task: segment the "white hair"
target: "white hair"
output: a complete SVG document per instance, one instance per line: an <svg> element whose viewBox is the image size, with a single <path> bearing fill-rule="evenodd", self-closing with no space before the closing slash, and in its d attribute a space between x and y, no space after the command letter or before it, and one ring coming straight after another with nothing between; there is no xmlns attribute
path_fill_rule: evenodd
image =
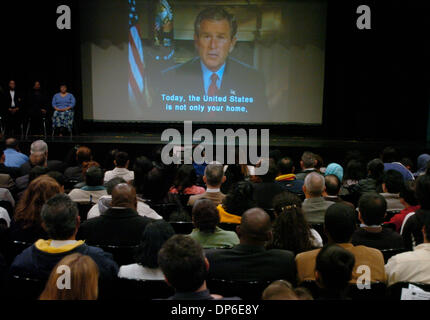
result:
<svg viewBox="0 0 430 320"><path fill-rule="evenodd" d="M325 181L324 176L316 172L310 172L305 178L304 183L306 190L310 195L315 196L321 196L324 190L325 186Z"/></svg>
<svg viewBox="0 0 430 320"><path fill-rule="evenodd" d="M46 142L42 140L36 140L38 141L34 141L31 145L30 152L32 154L36 152L40 152L47 153L48 151L48 146Z"/></svg>

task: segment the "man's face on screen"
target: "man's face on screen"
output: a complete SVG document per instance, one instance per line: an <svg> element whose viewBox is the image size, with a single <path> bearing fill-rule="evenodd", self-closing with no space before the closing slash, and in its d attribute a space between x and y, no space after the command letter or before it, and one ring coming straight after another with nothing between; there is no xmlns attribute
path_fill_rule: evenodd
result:
<svg viewBox="0 0 430 320"><path fill-rule="evenodd" d="M236 42L236 38L231 39L230 26L227 20L203 20L200 25L199 35L194 35L195 45L201 59L208 69L215 72L223 65L230 52L233 48Z"/></svg>

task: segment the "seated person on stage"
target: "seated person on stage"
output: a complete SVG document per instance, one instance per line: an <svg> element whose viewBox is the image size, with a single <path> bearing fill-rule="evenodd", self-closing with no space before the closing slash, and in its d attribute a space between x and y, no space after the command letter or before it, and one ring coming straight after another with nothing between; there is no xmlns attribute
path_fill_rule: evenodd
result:
<svg viewBox="0 0 430 320"><path fill-rule="evenodd" d="M260 176L261 182L259 183L254 183L254 189L253 198L256 202L256 206L262 208L269 209L273 207L272 201L275 196L285 190L284 188L275 181L277 176L278 170L276 163L273 159L269 159L268 170L266 174ZM267 161L266 159L262 161Z"/></svg>
<svg viewBox="0 0 430 320"><path fill-rule="evenodd" d="M13 167L18 168L23 164L29 160L28 156L20 152L18 139L13 138L7 138L5 144L6 149L3 151L5 156L5 160L4 165L7 167Z"/></svg>
<svg viewBox="0 0 430 320"><path fill-rule="evenodd" d="M175 235L165 242L160 251L158 257L158 263L165 277L166 283L175 289L175 294L167 300L214 300L212 299L241 300L238 298L223 298L223 296L211 294L207 287L206 282L208 271L210 267L208 260L205 256L202 248L198 242L188 236L182 235Z"/></svg>
<svg viewBox="0 0 430 320"><path fill-rule="evenodd" d="M275 180L286 190L295 194L301 197L304 197L303 188L302 190L303 184L303 180L298 180L294 173L295 169L293 160L289 157L284 157L279 161L277 165L278 169L278 175Z"/></svg>
<svg viewBox="0 0 430 320"><path fill-rule="evenodd" d="M341 198L339 197L339 193L341 189L342 185L341 186L341 181L337 176L333 174L328 174L330 175L325 175L324 180L325 178L325 190L323 194L326 201L329 201L338 203L342 203L350 206L355 209L355 207L351 202L345 201Z"/></svg>
<svg viewBox="0 0 430 320"><path fill-rule="evenodd" d="M179 193L188 195L203 194L206 190L202 187L196 185L197 178L196 171L193 165L189 164L182 164L178 169L172 186L169 191L169 193L177 194Z"/></svg>
<svg viewBox="0 0 430 320"><path fill-rule="evenodd" d="M83 203L87 203L91 202L93 203L97 203L101 197L107 195L106 188L103 184L103 170L96 165L89 167L85 174L85 185L81 188L77 189L77 188L70 191L69 195L72 200L76 202Z"/></svg>
<svg viewBox="0 0 430 320"><path fill-rule="evenodd" d="M96 218L84 221L79 230L78 239L82 239L89 243L99 245L120 245L129 246L138 245L146 226L153 220L148 218L139 216L136 211L137 205L137 199L134 187L124 183L114 186L112 193L112 206L104 214Z"/></svg>
<svg viewBox="0 0 430 320"><path fill-rule="evenodd" d="M305 181L304 180L308 173L314 172L319 172L315 167L317 164L317 160L314 153L307 151L305 151L302 155L300 163L300 164L302 171L296 174L296 179Z"/></svg>
<svg viewBox="0 0 430 320"><path fill-rule="evenodd" d="M400 192L399 196L400 198L400 202L406 207L400 213L396 214L387 222L384 224L395 224L395 231L399 233L404 220L407 215L411 213L415 212L421 208L419 204L415 193L415 189L416 181L405 181L405 185Z"/></svg>
<svg viewBox="0 0 430 320"><path fill-rule="evenodd" d="M390 211L395 211L393 210L400 211L406 208L405 207L400 200L400 196L399 195L402 190L404 186L404 182L402 176L398 171L394 170L389 170L384 172L382 187L383 193L380 194L386 199L387 203L387 210Z"/></svg>
<svg viewBox="0 0 430 320"><path fill-rule="evenodd" d="M386 277L384 267L384 258L380 250L360 245L355 247L351 242L351 238L356 228L355 219L355 213L352 208L341 203L336 203L328 208L325 216L324 229L328 239L328 244L335 244L349 251L355 256L355 263L351 283L356 283L361 274L356 273L357 269L360 265L367 265L371 272L370 276L372 282L386 282ZM304 281L310 281L315 280L315 268L316 258L321 249L299 253L296 257L297 272L299 284Z"/></svg>
<svg viewBox="0 0 430 320"><path fill-rule="evenodd" d="M306 218L309 223L320 223L324 222L324 216L327 208L334 204L335 202L325 200L323 196L325 189L325 181L324 177L320 174L315 172L311 172L306 176L303 187L303 191L305 194L306 199L304 201L302 207Z"/></svg>
<svg viewBox="0 0 430 320"><path fill-rule="evenodd" d="M392 147L387 147L382 151L381 156L381 158L384 163L384 170L386 171L390 170L394 170L398 172L402 175L403 180L406 181L414 180L414 176L413 175L402 163L398 162L399 157L396 149Z"/></svg>
<svg viewBox="0 0 430 320"><path fill-rule="evenodd" d="M105 184L106 188L107 195L100 197L99 201L90 209L87 215L87 219L90 219L98 217L106 212L110 207L111 209L112 196L111 196L113 188L117 185L123 183L127 182L122 178L117 177L112 179ZM137 205L137 212L139 216L146 217L156 220L162 219L163 218L142 200L143 199L138 198Z"/></svg>
<svg viewBox="0 0 430 320"><path fill-rule="evenodd" d="M42 140L37 140L32 143L30 147L30 156L35 153L36 153L40 152L44 154L47 160L47 166L50 172L51 171L55 171L64 172L64 164L62 161L56 160L49 160L48 155L48 146L46 142ZM25 175L29 173L32 167L31 161L27 161L27 162L20 166L20 176Z"/></svg>
<svg viewBox="0 0 430 320"><path fill-rule="evenodd" d="M83 163L92 161L92 155L91 151L88 147L82 146L76 150L76 158L77 166L68 167L64 172L65 177L68 179L72 179L77 180L81 183L84 179L82 171L83 169Z"/></svg>
<svg viewBox="0 0 430 320"><path fill-rule="evenodd" d="M374 193L366 193L359 199L359 210L358 217L361 223L359 229L355 231L352 237L352 244L357 245L363 245L381 250L395 248L395 249L404 248L403 239L401 235L389 228L381 227L386 213L387 202L380 194Z"/></svg>
<svg viewBox="0 0 430 320"><path fill-rule="evenodd" d="M214 164L216 163L207 165L204 173L203 180L206 185L206 192L201 194L191 196L188 201L188 205L193 206L194 202L199 199L204 198L210 199L215 205L219 205L226 196L220 191L221 184L225 182L226 179L224 175L223 166L220 164Z"/></svg>
<svg viewBox="0 0 430 320"><path fill-rule="evenodd" d="M321 289L318 300L343 300L347 299L347 293L349 282L352 277L352 273L355 263L355 258L352 253L337 245L333 244L324 247L320 250L316 258L315 269L315 274L316 282Z"/></svg>
<svg viewBox="0 0 430 320"><path fill-rule="evenodd" d="M277 249L282 249L291 251L295 254L324 246L323 245L323 240L316 230L310 228L305 218L302 208L301 209L302 203L298 196L287 191L285 191L274 198L275 219L273 223L273 236L271 241L266 246L266 248Z"/></svg>
<svg viewBox="0 0 430 320"><path fill-rule="evenodd" d="M133 181L134 179L134 172L129 170L128 171L129 162L129 158L128 153L119 151L120 152L116 152L114 161L115 167L114 169L110 171L106 171L104 177L104 182L107 182L112 179L116 177L120 177L122 178L127 182Z"/></svg>
<svg viewBox="0 0 430 320"><path fill-rule="evenodd" d="M60 193L61 191L59 184L52 178L45 176L40 176L31 182L21 198L17 204L9 232L9 239L21 241L28 243L32 243L41 238L47 238L46 232L42 225L41 211L44 203L55 195Z"/></svg>
<svg viewBox="0 0 430 320"><path fill-rule="evenodd" d="M123 278L139 280L164 280L164 275L159 266L158 261L158 255L159 251L165 242L170 238L176 234L172 226L167 221L162 220L149 223L142 234L139 246L136 255L136 263L121 266L119 270L118 277Z"/></svg>
<svg viewBox="0 0 430 320"><path fill-rule="evenodd" d="M53 131L56 127L60 129L59 136L61 136L66 133L66 129L70 132L72 132L74 117L74 109L76 102L76 100L72 93L67 92L67 86L64 84L60 84L60 92L54 95L52 102L52 106L55 110L52 117L52 121Z"/></svg>
<svg viewBox="0 0 430 320"><path fill-rule="evenodd" d="M241 280L248 281L266 281L282 279L289 281L294 284L296 283L296 270L294 260L294 255L291 251L276 249L267 250L265 247L266 242L270 241L272 237L272 228L269 215L260 208L254 208L245 212L242 216L241 224L237 227L237 232L241 243L230 249L212 249L207 251L206 254L210 264L209 275L209 279Z"/></svg>
<svg viewBox="0 0 430 320"><path fill-rule="evenodd" d="M248 181L240 181L231 188L230 192L226 195L221 204L220 203L217 207L219 214L221 223L233 223L240 224L242 214L251 208L256 207L256 203L253 199L254 189L254 184Z"/></svg>
<svg viewBox="0 0 430 320"><path fill-rule="evenodd" d="M226 231L217 226L219 222L219 214L217 209L211 200L205 199L200 199L195 202L192 211L192 219L195 228L189 236L200 243L204 249L220 247L232 247L240 243L236 233L231 231Z"/></svg>
<svg viewBox="0 0 430 320"><path fill-rule="evenodd" d="M89 246L82 241L76 241L76 235L80 222L77 206L67 195L62 194L58 194L47 201L42 210L41 214L43 227L49 236L49 240L40 239L16 257L13 262L10 269L10 274L25 277L47 280L52 270L57 263L66 256L75 253L79 253L90 256L96 263L100 272L100 280L111 280L117 277L118 270L118 266L112 259L112 255L99 248Z"/></svg>
<svg viewBox="0 0 430 320"><path fill-rule="evenodd" d="M9 80L9 90L6 91L4 104L1 100L2 110L1 111L4 118L3 126L9 135L15 135L23 133L21 130L23 124L25 111L23 110L24 104L24 100L20 92L16 90L16 84L14 80Z"/></svg>
<svg viewBox="0 0 430 320"><path fill-rule="evenodd" d="M391 285L397 282L414 282L430 284L430 215L423 216L423 226L421 230L424 241L415 247L413 251L406 252L398 254L390 258L385 266L388 280L388 285Z"/></svg>

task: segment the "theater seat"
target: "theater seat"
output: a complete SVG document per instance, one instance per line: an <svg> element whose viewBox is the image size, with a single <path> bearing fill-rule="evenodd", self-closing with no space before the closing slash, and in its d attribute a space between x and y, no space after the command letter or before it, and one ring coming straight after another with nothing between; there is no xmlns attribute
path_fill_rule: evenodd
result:
<svg viewBox="0 0 430 320"><path fill-rule="evenodd" d="M181 221L177 222L169 222L173 228L176 234L184 234L186 235L191 233L194 227L192 222L188 222Z"/></svg>
<svg viewBox="0 0 430 320"><path fill-rule="evenodd" d="M102 249L106 252L112 253L114 261L120 266L135 263L135 255L138 248L138 246L129 246L107 245L102 245L90 244L93 246L98 247Z"/></svg>
<svg viewBox="0 0 430 320"><path fill-rule="evenodd" d="M175 203L168 203L156 204L149 202L148 205L161 216L162 216L164 220L168 221L171 214L179 209L177 204Z"/></svg>
<svg viewBox="0 0 430 320"><path fill-rule="evenodd" d="M21 241L15 240L11 240L7 242L6 248L6 252L5 256L6 260L9 265L12 263L16 256L20 254L23 250L31 246L34 243L29 243Z"/></svg>
<svg viewBox="0 0 430 320"><path fill-rule="evenodd" d="M8 299L23 300L37 300L44 289L46 282L39 279L30 278L21 276L14 275L6 278L6 284L5 295Z"/></svg>
<svg viewBox="0 0 430 320"><path fill-rule="evenodd" d="M410 284L411 284L418 287L427 292L430 292L430 284L411 282L397 282L387 288L387 298L390 300L400 300L401 298L401 293L403 288L408 288Z"/></svg>
<svg viewBox="0 0 430 320"><path fill-rule="evenodd" d="M209 289L212 294L219 294L225 297L239 297L245 300L261 300L262 295L263 291L274 281L240 281L236 280L214 279L207 280L207 285Z"/></svg>

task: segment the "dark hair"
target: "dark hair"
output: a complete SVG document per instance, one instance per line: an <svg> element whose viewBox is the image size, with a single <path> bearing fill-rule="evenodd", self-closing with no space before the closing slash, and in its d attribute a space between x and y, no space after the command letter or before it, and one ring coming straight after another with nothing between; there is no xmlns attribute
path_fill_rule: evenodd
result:
<svg viewBox="0 0 430 320"><path fill-rule="evenodd" d="M49 237L55 240L65 240L70 238L74 234L76 227L78 212L77 205L70 198L70 197L64 194L57 194L47 201L43 206L41 212L41 217Z"/></svg>
<svg viewBox="0 0 430 320"><path fill-rule="evenodd" d="M178 169L175 178L173 182L174 187L179 191L177 192L183 192L186 188L191 187L196 184L197 177L195 169L193 165L189 164L182 164Z"/></svg>
<svg viewBox="0 0 430 320"><path fill-rule="evenodd" d="M174 287L177 292L193 292L202 286L207 276L207 272L203 250L200 244L189 236L183 235L175 235L168 239L164 244L159 252L158 259L158 263L163 273L170 284Z"/></svg>
<svg viewBox="0 0 430 320"><path fill-rule="evenodd" d="M111 195L112 193L113 188L117 185L123 183L127 183L124 178L119 177L115 177L105 183L106 190L108 195Z"/></svg>
<svg viewBox="0 0 430 320"><path fill-rule="evenodd" d="M368 177L373 179L376 180L377 184L378 184L382 183L382 179L384 174L384 164L381 159L376 158L376 159L371 160L367 165L368 175Z"/></svg>
<svg viewBox="0 0 430 320"><path fill-rule="evenodd" d="M57 181L60 186L64 186L66 181L66 179L64 175L61 172L57 171L51 171L46 174L51 177Z"/></svg>
<svg viewBox="0 0 430 320"><path fill-rule="evenodd" d="M411 159L407 157L403 157L400 162L402 164L406 167L407 167L411 168L407 170L413 171L414 164L412 160Z"/></svg>
<svg viewBox="0 0 430 320"><path fill-rule="evenodd" d="M230 26L230 35L233 39L237 32L237 24L236 20L234 16L230 14L223 8L217 6L215 7L210 7L203 10L199 13L195 20L194 25L194 31L197 36L199 35L200 25L203 20L214 20L216 21L227 20Z"/></svg>
<svg viewBox="0 0 430 320"><path fill-rule="evenodd" d="M30 170L29 177L29 182L30 182L43 175L47 174L49 171L49 169L45 167L39 166L35 166Z"/></svg>
<svg viewBox="0 0 430 320"><path fill-rule="evenodd" d="M208 185L212 186L216 186L221 184L222 183L222 179L224 175L223 166L220 164L208 164L205 169L204 174L206 178L207 182Z"/></svg>
<svg viewBox="0 0 430 320"><path fill-rule="evenodd" d="M278 149L273 149L275 150L270 150L269 153L269 158L274 160L276 162L274 163L278 163L281 160L282 154L280 150Z"/></svg>
<svg viewBox="0 0 430 320"><path fill-rule="evenodd" d="M359 160L351 159L347 164L345 171L344 180L357 180L357 181L362 179L366 176L364 167L362 162L358 161Z"/></svg>
<svg viewBox="0 0 430 320"><path fill-rule="evenodd" d="M415 206L419 204L415 192L416 184L416 180L411 180L413 181L406 181L404 182L404 186L401 191L400 194L400 198L404 198L402 199L408 204L412 206Z"/></svg>
<svg viewBox="0 0 430 320"><path fill-rule="evenodd" d="M262 161L267 161L269 162L268 169L267 173L261 176L261 180L264 182L273 182L277 176L278 174L278 168L274 159L270 159L268 160L264 160Z"/></svg>
<svg viewBox="0 0 430 320"><path fill-rule="evenodd" d="M247 181L240 181L233 186L230 191L226 196L223 201L223 208L229 213L240 216L247 210L256 206L256 202L253 199L254 188L251 182Z"/></svg>
<svg viewBox="0 0 430 320"><path fill-rule="evenodd" d="M98 167L94 166L92 166L86 171L85 176L85 182L87 186L102 186L103 184L104 174L102 169Z"/></svg>
<svg viewBox="0 0 430 320"><path fill-rule="evenodd" d="M127 163L128 160L129 162L129 157L128 153L120 151L119 151L115 153L115 157L116 165L119 167L125 167Z"/></svg>
<svg viewBox="0 0 430 320"><path fill-rule="evenodd" d="M312 237L310 229L303 212L301 199L293 193L285 191L275 196L273 200L274 209L277 216L273 223L273 238L268 247L271 248L289 250L296 254L312 249L311 237Z"/></svg>
<svg viewBox="0 0 430 320"><path fill-rule="evenodd" d="M290 157L285 157L278 161L277 166L280 174L289 174L293 173L294 162L293 161Z"/></svg>
<svg viewBox="0 0 430 320"><path fill-rule="evenodd" d="M225 193L226 194L230 192L233 186L237 183L241 181L244 181L246 175L244 171L247 171L247 167L246 165L236 164L230 164L225 172L226 180L221 186L221 192Z"/></svg>
<svg viewBox="0 0 430 320"><path fill-rule="evenodd" d="M404 182L403 177L401 173L395 170L388 170L384 173L383 180L383 184L384 182L388 193L399 193L401 192L404 185Z"/></svg>
<svg viewBox="0 0 430 320"><path fill-rule="evenodd" d="M152 162L150 159L144 156L139 156L134 162L133 170L134 172L134 181L133 183L135 187L138 194L143 194L144 188L146 187L147 183L147 179L148 173L152 170L154 166Z"/></svg>
<svg viewBox="0 0 430 320"><path fill-rule="evenodd" d="M345 243L350 241L353 234L356 228L355 219L355 213L353 208L347 205L340 203L335 203L328 208L325 215L324 220L324 226L325 230L336 243Z"/></svg>
<svg viewBox="0 0 430 320"><path fill-rule="evenodd" d="M364 223L367 225L380 225L383 221L386 213L387 207L387 203L385 199L382 195L372 192L368 192L370 193L365 193L360 197L358 206Z"/></svg>
<svg viewBox="0 0 430 320"><path fill-rule="evenodd" d="M384 148L381 154L381 159L383 162L384 163L389 163L396 162L398 159L398 155L397 150L393 147L389 146L385 148Z"/></svg>
<svg viewBox="0 0 430 320"><path fill-rule="evenodd" d="M206 199L198 199L194 204L192 210L193 221L196 228L198 228L201 232L210 233L214 233L217 226L220 220L219 214L217 209L215 205L212 200Z"/></svg>
<svg viewBox="0 0 430 320"><path fill-rule="evenodd" d="M92 160L92 155L91 151L88 147L82 146L76 150L76 158L79 165L80 165L84 162L87 162Z"/></svg>
<svg viewBox="0 0 430 320"><path fill-rule="evenodd" d="M418 177L416 181L416 186L415 193L419 203L420 204L422 209L426 210L430 210L430 176L428 175L423 175Z"/></svg>
<svg viewBox="0 0 430 320"><path fill-rule="evenodd" d="M136 260L138 264L151 268L158 268L158 254L161 248L166 241L175 234L173 227L167 222L163 220L157 220L152 222L147 225L143 232L136 256Z"/></svg>
<svg viewBox="0 0 430 320"><path fill-rule="evenodd" d="M314 153L313 153L309 151L305 151L302 155L301 160L303 163L304 168L311 168L315 166L315 157Z"/></svg>
<svg viewBox="0 0 430 320"><path fill-rule="evenodd" d="M321 283L325 289L338 291L342 292L347 286L352 277L352 273L355 263L355 258L352 253L337 245L331 244L323 247L319 252L316 258L315 270L318 271L321 277Z"/></svg>
<svg viewBox="0 0 430 320"><path fill-rule="evenodd" d="M19 143L17 139L13 138L7 138L5 142L5 147L7 148L18 149L19 145Z"/></svg>
<svg viewBox="0 0 430 320"><path fill-rule="evenodd" d="M315 166L315 169L319 170L324 164L323 158L318 154L314 154L314 155L316 162L314 168Z"/></svg>
<svg viewBox="0 0 430 320"><path fill-rule="evenodd" d="M332 174L325 176L325 185L327 194L331 196L335 196L338 195L339 192L341 187L341 182L337 176L333 174Z"/></svg>

